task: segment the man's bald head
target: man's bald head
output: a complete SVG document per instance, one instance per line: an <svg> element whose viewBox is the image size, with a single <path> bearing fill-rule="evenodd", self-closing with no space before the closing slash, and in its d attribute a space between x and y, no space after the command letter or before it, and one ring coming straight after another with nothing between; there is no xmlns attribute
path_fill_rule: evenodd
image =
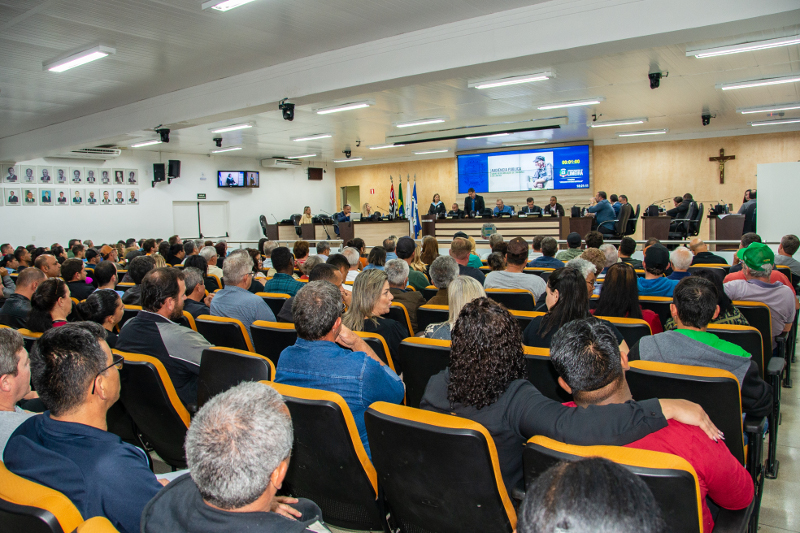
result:
<svg viewBox="0 0 800 533"><path fill-rule="evenodd" d="M693 254L697 254L703 252L707 252L708 248L707 244L701 239L697 237L691 240L689 244L689 248Z"/></svg>

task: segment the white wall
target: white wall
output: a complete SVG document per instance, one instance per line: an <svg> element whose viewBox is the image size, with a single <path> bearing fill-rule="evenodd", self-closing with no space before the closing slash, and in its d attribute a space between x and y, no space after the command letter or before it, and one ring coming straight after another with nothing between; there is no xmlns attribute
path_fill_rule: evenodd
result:
<svg viewBox="0 0 800 533"><path fill-rule="evenodd" d="M329 167L322 181L308 181L306 165L298 169L276 170L261 168L257 159L229 157L142 152L130 155L126 154L112 161L63 160L51 158L17 162L17 167L24 165L82 167L139 169L139 206L70 206L0 207L1 242L11 242L15 246L31 243L41 246L57 242L65 245L70 238L92 239L95 243L112 242L129 238L166 238L174 233L172 201L197 201L197 193L206 193L206 201L229 201L229 241L257 240L263 236L258 218L263 213L273 223L272 214L280 220L301 212L304 205L310 205L314 214L323 210L335 212L335 176L333 167ZM261 188L240 190L217 189L216 170L256 170L260 172ZM162 162L166 164L168 159L180 159L182 176L169 184L162 182L151 188L153 163ZM36 188L56 188L37 184Z"/></svg>
<svg viewBox="0 0 800 533"><path fill-rule="evenodd" d="M764 241L778 241L787 233L797 233L800 226L800 210L798 210L798 199L800 199L800 162L787 162L783 163L757 164L757 188L758 194L757 231Z"/></svg>

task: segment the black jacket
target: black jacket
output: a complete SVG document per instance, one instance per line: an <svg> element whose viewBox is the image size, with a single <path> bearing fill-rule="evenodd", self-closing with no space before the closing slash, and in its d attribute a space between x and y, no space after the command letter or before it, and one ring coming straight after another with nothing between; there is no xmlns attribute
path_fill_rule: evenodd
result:
<svg viewBox="0 0 800 533"><path fill-rule="evenodd" d="M445 215L446 213L446 209L445 205L441 202L437 204L434 204L433 201L430 205L428 213L429 215L433 214L437 214Z"/></svg>
<svg viewBox="0 0 800 533"><path fill-rule="evenodd" d="M184 303L184 310L190 313L194 319L201 315L210 315L211 313L209 307L202 302L198 302L192 299L187 298Z"/></svg>
<svg viewBox="0 0 800 533"><path fill-rule="evenodd" d="M479 214L485 207L484 197L476 194L474 200L468 196L465 198L464 209L464 213L468 214L473 211Z"/></svg>
<svg viewBox="0 0 800 533"><path fill-rule="evenodd" d="M685 219L691 204L691 200L683 200L678 206L674 208L667 211L666 212L667 215L673 218L681 219Z"/></svg>
<svg viewBox="0 0 800 533"><path fill-rule="evenodd" d="M543 215L553 215L554 212L558 214L558 216L565 216L565 212L563 207L560 203L556 203L555 209L554 207L553 209L549 203L544 207Z"/></svg>
<svg viewBox="0 0 800 533"><path fill-rule="evenodd" d="M541 206L534 205L533 208L529 208L526 204L525 206L521 208L518 212L520 214L541 214L542 210Z"/></svg>
<svg viewBox="0 0 800 533"><path fill-rule="evenodd" d="M718 264L727 265L727 261L723 258L710 252L706 251L707 252L700 252L695 255L692 261L691 265L702 264Z"/></svg>
<svg viewBox="0 0 800 533"><path fill-rule="evenodd" d="M464 211L459 209L454 211L452 210L447 213L447 216L449 216L457 218L463 218L465 217L465 213Z"/></svg>
<svg viewBox="0 0 800 533"><path fill-rule="evenodd" d="M14 293L8 297L0 310L0 324L8 326L15 329L25 328L26 326L28 315L31 309L31 303L29 299L22 295Z"/></svg>
<svg viewBox="0 0 800 533"><path fill-rule="evenodd" d="M96 290L94 286L88 284L84 281L74 281L72 282L68 282L67 284L70 290L71 297L73 297L80 301L85 300L91 294Z"/></svg>

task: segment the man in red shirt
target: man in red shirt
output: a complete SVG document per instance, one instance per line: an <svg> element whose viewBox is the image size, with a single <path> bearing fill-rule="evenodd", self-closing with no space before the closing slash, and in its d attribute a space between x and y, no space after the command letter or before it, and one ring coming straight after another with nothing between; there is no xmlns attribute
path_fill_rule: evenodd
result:
<svg viewBox="0 0 800 533"><path fill-rule="evenodd" d="M633 400L625 376L625 371L629 368L626 354L621 354L614 334L606 324L594 318L571 321L564 326L554 335L551 346L551 359L558 373L560 386L573 395L574 401L565 405L581 407L622 403ZM711 440L698 428L670 420L669 426L625 446L635 448L674 454L687 460L697 472L703 507L704 532L713 531L714 522L706 501L706 496L725 509L736 510L746 508L755 496L752 479L746 470L731 454L724 442Z"/></svg>

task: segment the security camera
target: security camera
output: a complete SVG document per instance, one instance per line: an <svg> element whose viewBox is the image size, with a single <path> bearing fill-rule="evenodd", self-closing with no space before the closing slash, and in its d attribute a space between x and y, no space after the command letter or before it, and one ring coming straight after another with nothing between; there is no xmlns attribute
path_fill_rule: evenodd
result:
<svg viewBox="0 0 800 533"><path fill-rule="evenodd" d="M166 143L170 142L169 141L169 137L170 129L164 128L159 128L161 129L156 129L156 133L158 133L160 137L161 142Z"/></svg>
<svg viewBox="0 0 800 533"><path fill-rule="evenodd" d="M350 158L351 156L351 150L343 150L343 152L342 152L345 156L346 158Z"/></svg>
<svg viewBox="0 0 800 533"><path fill-rule="evenodd" d="M705 126L709 125L712 117L712 115L708 114L702 114L701 117L702 121L702 125Z"/></svg>
<svg viewBox="0 0 800 533"><path fill-rule="evenodd" d="M650 87L651 89L655 89L659 88L660 84L660 81L662 77L662 73L660 72L656 72L648 74L648 76L650 83Z"/></svg>
<svg viewBox="0 0 800 533"><path fill-rule="evenodd" d="M294 112L295 104L291 103L287 101L289 99L284 99L279 102L279 108L282 112L283 118L288 121L293 121L294 117Z"/></svg>
<svg viewBox="0 0 800 533"><path fill-rule="evenodd" d="M213 140L217 147L221 147L222 145L222 141L223 141L222 137L214 137Z"/></svg>

